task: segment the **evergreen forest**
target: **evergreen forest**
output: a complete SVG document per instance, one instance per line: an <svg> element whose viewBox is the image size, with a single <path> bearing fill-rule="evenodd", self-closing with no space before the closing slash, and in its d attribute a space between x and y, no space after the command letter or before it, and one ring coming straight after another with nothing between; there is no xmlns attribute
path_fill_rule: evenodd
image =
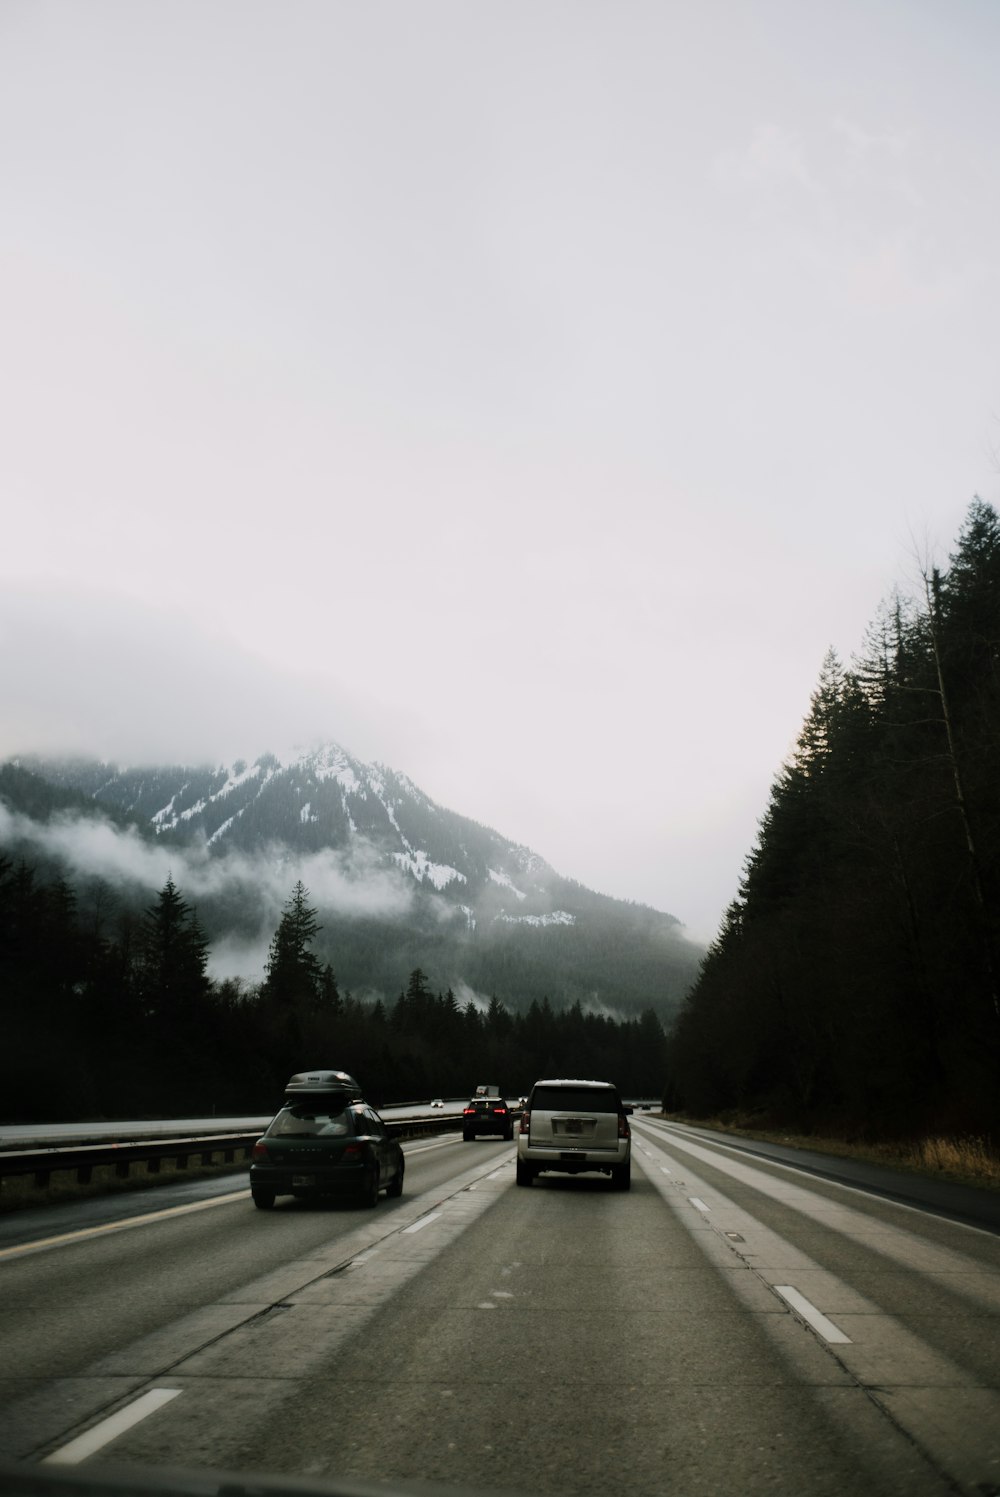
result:
<svg viewBox="0 0 1000 1497"><path fill-rule="evenodd" d="M82 908L68 880L0 855L0 998L6 1042L0 1054L0 1092L4 1122L263 1114L278 1107L289 1074L319 1065L349 1070L376 1105L469 1095L478 1083L496 1083L510 1096L522 1095L540 1074L594 1074L615 1080L625 1092L655 1098L663 1085L665 1036L654 1010L624 1021L583 1012L578 1003L556 1012L545 998L514 1014L495 998L484 1008L437 991L421 968L412 969L392 1004L364 1002L341 990L331 966L313 952L321 928L302 882L295 884L272 939L263 981L250 987L235 979L214 983L207 974L209 945L196 912L170 877L143 912L116 904L110 890Z"/></svg>
<svg viewBox="0 0 1000 1497"><path fill-rule="evenodd" d="M936 1131L995 1137L1000 1119L1000 520L991 505L974 500L946 568L923 567L915 600L896 594L883 606L850 668L828 654L794 753L777 775L740 887L668 1040L666 1105L700 1117L727 1117L874 1140L914 1137Z"/></svg>

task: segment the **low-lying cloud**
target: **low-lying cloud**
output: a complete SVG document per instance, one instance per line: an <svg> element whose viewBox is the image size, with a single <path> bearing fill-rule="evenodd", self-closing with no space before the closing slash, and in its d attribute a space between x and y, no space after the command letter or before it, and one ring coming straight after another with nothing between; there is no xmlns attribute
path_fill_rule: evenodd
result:
<svg viewBox="0 0 1000 1497"><path fill-rule="evenodd" d="M70 876L97 878L116 888L140 886L154 895L170 878L189 902L247 891L249 907L260 916L259 935L253 937L223 936L213 943L209 966L214 976L248 976L262 972L270 939L297 880L301 880L317 909L349 917L402 918L412 907L414 890L406 875L384 863L372 845L358 838L347 850L328 849L300 856L277 844L251 856L236 849L213 857L203 843L185 847L159 845L143 838L134 829L121 829L101 817L59 816L41 824L0 804L0 846L26 842L65 865Z"/></svg>

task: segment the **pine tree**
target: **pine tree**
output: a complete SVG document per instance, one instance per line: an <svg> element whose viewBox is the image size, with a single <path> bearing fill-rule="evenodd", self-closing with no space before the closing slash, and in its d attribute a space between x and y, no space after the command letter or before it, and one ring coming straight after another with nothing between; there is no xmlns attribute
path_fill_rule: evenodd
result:
<svg viewBox="0 0 1000 1497"><path fill-rule="evenodd" d="M155 1017L169 1019L189 1015L207 996L210 986L206 972L208 944L193 910L182 897L169 875L155 905L146 910L140 935L139 986L145 1012Z"/></svg>
<svg viewBox="0 0 1000 1497"><path fill-rule="evenodd" d="M321 927L316 920L316 910L307 904L308 892L300 879L294 887L270 946L261 995L281 1007L296 1005L312 1006L319 1001L322 987L320 962L308 948Z"/></svg>

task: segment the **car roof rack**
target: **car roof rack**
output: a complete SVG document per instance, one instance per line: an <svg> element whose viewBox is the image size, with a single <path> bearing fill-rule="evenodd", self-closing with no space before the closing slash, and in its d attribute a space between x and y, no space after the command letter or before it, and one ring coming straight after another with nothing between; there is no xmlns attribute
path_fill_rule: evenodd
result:
<svg viewBox="0 0 1000 1497"><path fill-rule="evenodd" d="M362 1089L354 1077L342 1070L318 1069L294 1074L285 1085L285 1096L287 1101L316 1098L326 1100L334 1097L346 1101L358 1101L362 1099Z"/></svg>

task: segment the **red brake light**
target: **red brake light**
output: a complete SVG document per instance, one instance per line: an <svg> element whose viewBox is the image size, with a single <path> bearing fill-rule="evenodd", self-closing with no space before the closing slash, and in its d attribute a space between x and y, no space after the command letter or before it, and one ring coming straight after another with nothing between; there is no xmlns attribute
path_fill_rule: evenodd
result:
<svg viewBox="0 0 1000 1497"><path fill-rule="evenodd" d="M465 1117L466 1116L475 1114L475 1109L472 1107L467 1107L463 1109Z"/></svg>
<svg viewBox="0 0 1000 1497"><path fill-rule="evenodd" d="M521 1115L519 1125L519 1133L526 1134L529 1132L530 1120L530 1114L526 1109Z"/></svg>
<svg viewBox="0 0 1000 1497"><path fill-rule="evenodd" d="M357 1143L350 1143L343 1149L342 1159L347 1160L354 1160L364 1155L365 1151L364 1145Z"/></svg>
<svg viewBox="0 0 1000 1497"><path fill-rule="evenodd" d="M263 1140L259 1140L254 1144L251 1157L252 1161L259 1162L267 1161L269 1157L267 1145Z"/></svg>
<svg viewBox="0 0 1000 1497"><path fill-rule="evenodd" d="M493 1110L494 1113L498 1115L503 1115L506 1110L502 1107L495 1107Z"/></svg>

